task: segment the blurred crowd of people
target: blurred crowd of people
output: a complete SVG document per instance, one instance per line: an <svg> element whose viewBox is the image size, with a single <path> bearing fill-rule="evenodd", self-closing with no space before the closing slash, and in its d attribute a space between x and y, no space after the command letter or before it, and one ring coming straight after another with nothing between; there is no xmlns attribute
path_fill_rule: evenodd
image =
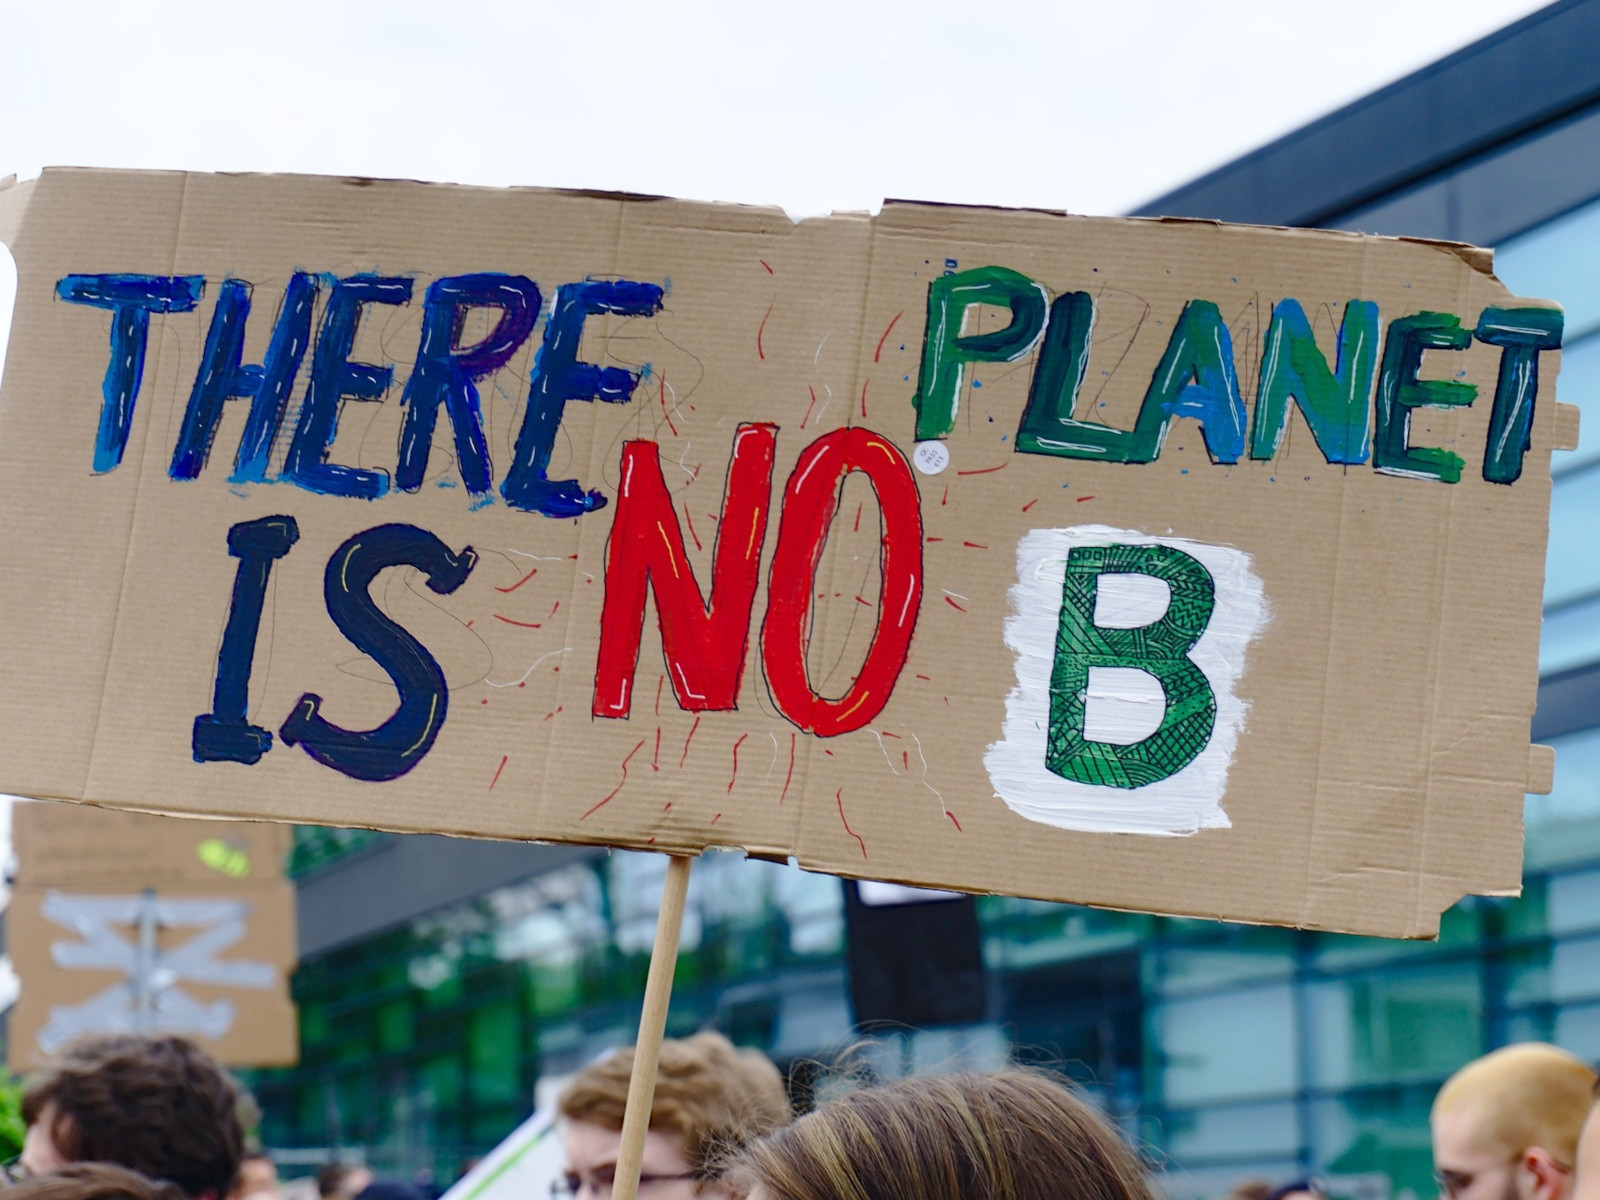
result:
<svg viewBox="0 0 1600 1200"><path fill-rule="evenodd" d="M797 1118L784 1080L771 1061L712 1032L664 1043L639 1169L642 1200L1155 1200L1146 1168L1134 1149L1068 1086L1047 1073L1022 1069L925 1077L840 1090ZM179 1037L114 1036L82 1038L27 1083L23 1105L26 1133L22 1154L5 1168L10 1200L286 1200L271 1155L246 1141L253 1105L231 1077L201 1049ZM1600 1200L1600 1122L1594 1070L1557 1047L1532 1042L1500 1049L1463 1067L1438 1091L1429 1120L1440 1200ZM564 1167L549 1186L553 1200L610 1200L616 1182L634 1056L630 1047L600 1058L569 1081L558 1100ZM435 1200L415 1184L378 1178L358 1163L329 1163L315 1178L319 1200ZM1243 1181L1227 1200L1326 1200L1315 1178Z"/></svg>

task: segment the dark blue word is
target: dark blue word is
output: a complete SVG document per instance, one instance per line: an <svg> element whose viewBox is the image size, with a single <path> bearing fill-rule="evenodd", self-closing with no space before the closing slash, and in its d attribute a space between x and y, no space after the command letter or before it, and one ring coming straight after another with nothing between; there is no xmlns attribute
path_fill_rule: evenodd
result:
<svg viewBox="0 0 1600 1200"><path fill-rule="evenodd" d="M394 382L393 365L352 361L360 320L373 305L404 307L413 301L413 279L364 273L335 279L298 271L289 279L261 363L244 363L244 341L252 306L253 284L232 277L222 280L168 469L172 480L196 479L207 465L227 401L243 399L250 406L230 477L236 483L288 482L320 494L373 500L394 488L413 493L422 486L441 409L449 420L460 478L476 504L492 497L493 473L478 385L508 363L531 335L544 308L540 287L525 276L488 272L438 278L425 290L418 357L400 398L404 413L393 471L330 461L345 404L382 402ZM628 402L643 372L585 362L578 357L586 320L596 314L646 318L662 310L663 288L655 283L588 280L558 286L534 361L522 423L498 494L516 509L569 518L605 506L606 496L573 480L551 480L546 473L568 401ZM207 285L204 276L66 275L56 286L59 299L111 311L110 346L92 465L98 474L117 468L124 454L142 380L151 316L194 311ZM289 410L290 398L308 352L311 358L308 380L280 473L271 474L271 457ZM474 309L496 312L491 332L472 345L459 344L467 316ZM320 324L313 333L315 305L327 287Z"/></svg>
<svg viewBox="0 0 1600 1200"><path fill-rule="evenodd" d="M324 597L327 610L341 633L389 674L400 697L397 709L387 720L371 730L346 730L322 715L323 699L312 693L302 694L278 732L286 745L298 746L315 760L353 778L384 782L408 772L428 753L446 717L449 690L437 661L410 633L379 610L369 591L377 574L392 566L410 566L423 572L428 587L437 594L449 595L463 584L478 560L471 546L455 554L432 533L407 524L384 524L354 535L335 551L324 572ZM235 524L228 534L229 555L240 559L218 661L212 711L195 718L191 743L195 762L228 761L254 765L272 746L273 734L248 720L248 688L264 599L273 563L288 553L300 535L293 516L281 515Z"/></svg>

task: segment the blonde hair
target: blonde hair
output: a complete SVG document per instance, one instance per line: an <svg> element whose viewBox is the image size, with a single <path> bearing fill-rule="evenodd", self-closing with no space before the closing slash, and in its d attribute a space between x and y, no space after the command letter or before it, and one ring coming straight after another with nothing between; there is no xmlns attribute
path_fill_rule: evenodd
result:
<svg viewBox="0 0 1600 1200"><path fill-rule="evenodd" d="M1544 1043L1525 1043L1502 1048L1472 1062L1453 1074L1439 1091L1432 1106L1432 1118L1459 1111L1471 1114L1475 1140L1483 1150L1497 1152L1512 1160L1533 1147L1543 1148L1565 1166L1574 1165L1578 1137L1593 1102L1597 1073L1568 1052Z"/></svg>
<svg viewBox="0 0 1600 1200"><path fill-rule="evenodd" d="M757 1051L737 1049L721 1034L706 1031L686 1039L666 1039L662 1044L649 1128L675 1135L681 1140L686 1158L695 1171L712 1173L716 1158L788 1122L793 1115L782 1077L770 1060ZM576 1074L557 1103L562 1117L619 1131L622 1127L634 1055L633 1047L622 1048Z"/></svg>
<svg viewBox="0 0 1600 1200"><path fill-rule="evenodd" d="M761 1188L775 1200L1062 1200L1153 1200L1136 1156L1100 1118L1062 1084L1035 1071L1012 1071L915 1079L850 1093L750 1146L727 1174L735 1189Z"/></svg>

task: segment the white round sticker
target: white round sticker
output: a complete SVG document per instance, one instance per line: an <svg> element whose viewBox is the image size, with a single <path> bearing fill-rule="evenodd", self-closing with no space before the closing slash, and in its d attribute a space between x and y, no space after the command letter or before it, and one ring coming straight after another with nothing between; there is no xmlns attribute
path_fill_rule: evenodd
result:
<svg viewBox="0 0 1600 1200"><path fill-rule="evenodd" d="M912 455L912 461L917 470L926 475L937 475L948 466L950 458L948 449L942 441L928 440L917 444Z"/></svg>

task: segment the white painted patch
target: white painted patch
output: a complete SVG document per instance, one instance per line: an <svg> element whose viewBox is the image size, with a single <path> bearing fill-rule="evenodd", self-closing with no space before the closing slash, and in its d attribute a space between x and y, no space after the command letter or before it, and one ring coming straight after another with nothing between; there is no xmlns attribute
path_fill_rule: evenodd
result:
<svg viewBox="0 0 1600 1200"><path fill-rule="evenodd" d="M1017 814L1041 823L1073 830L1172 836L1231 826L1221 801L1248 704L1235 694L1249 645L1268 621L1266 603L1249 555L1239 549L1095 525L1030 531L1017 546L1018 581L1009 589L1012 612L1005 625L1005 643L1015 652L1016 686L1008 693L1002 740L990 745L984 761L996 794ZM1064 780L1046 768L1049 691L1067 556L1075 546L1166 545L1191 555L1207 568L1215 586L1215 607L1208 626L1189 655L1213 688L1218 710L1210 742L1194 760L1172 776L1133 790ZM1085 717L1085 736L1114 744L1133 744L1159 727L1166 705L1158 682L1145 672L1127 668L1092 668ZM1165 583L1148 576L1109 573L1101 578L1096 604L1095 622L1106 627L1135 628L1161 618L1171 597Z"/></svg>
<svg viewBox="0 0 1600 1200"><path fill-rule="evenodd" d="M1133 668L1111 667L1092 667L1089 672L1084 725L1084 735L1087 740L1122 745L1134 745L1146 739L1159 729L1165 714L1166 704L1165 695L1158 680L1147 672Z"/></svg>
<svg viewBox="0 0 1600 1200"><path fill-rule="evenodd" d="M913 464L920 473L931 476L941 473L949 465L950 455L947 446L940 440L927 440L919 443L914 448L912 458Z"/></svg>

